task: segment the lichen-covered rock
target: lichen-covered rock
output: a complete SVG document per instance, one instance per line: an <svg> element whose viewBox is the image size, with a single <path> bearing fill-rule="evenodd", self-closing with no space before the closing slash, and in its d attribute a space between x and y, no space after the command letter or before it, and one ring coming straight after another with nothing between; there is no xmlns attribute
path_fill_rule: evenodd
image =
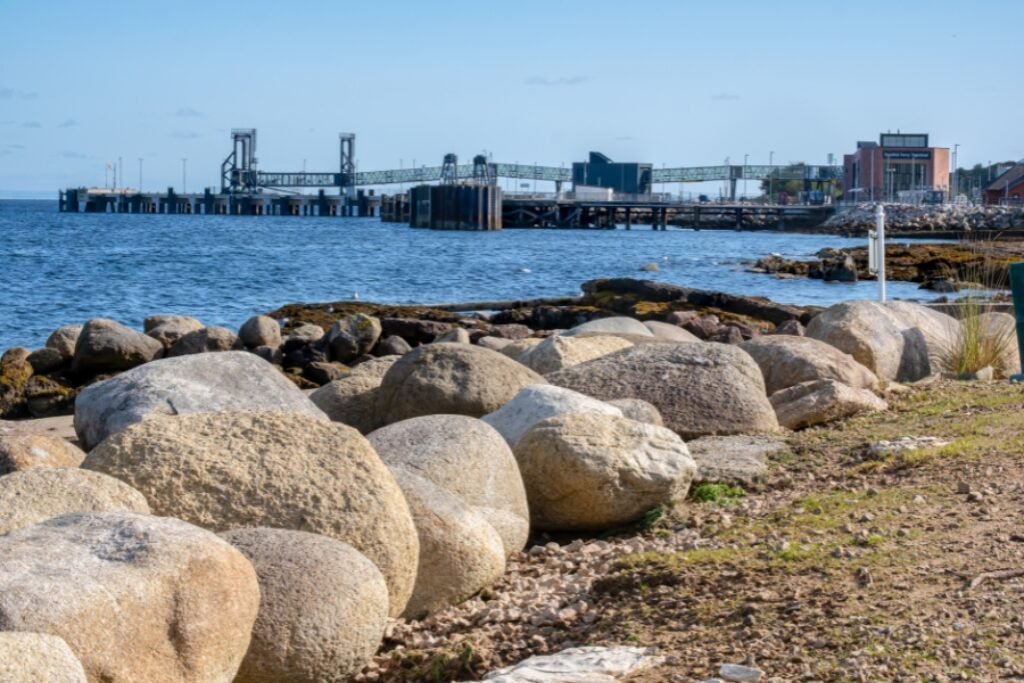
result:
<svg viewBox="0 0 1024 683"><path fill-rule="evenodd" d="M318 534L274 528L242 528L219 534L252 563L258 577L261 599L250 646L233 683L341 683L357 673L369 662L380 644L388 617L388 591L383 576L372 562L348 544Z"/></svg>
<svg viewBox="0 0 1024 683"><path fill-rule="evenodd" d="M370 352L380 339L382 329L380 321L376 318L361 313L357 313L338 320L327 333L327 342L331 357L335 361L345 363Z"/></svg>
<svg viewBox="0 0 1024 683"><path fill-rule="evenodd" d="M9 417L21 417L25 411L25 391L33 374L33 369L28 359L30 355L29 350L22 347L16 347L6 351L0 358L0 418Z"/></svg>
<svg viewBox="0 0 1024 683"><path fill-rule="evenodd" d="M154 514L172 516L215 531L262 526L307 531L328 536L352 545L376 564L388 582L392 615L400 614L413 588L418 549L416 533L407 506L394 478L363 436L343 425L295 413L218 412L155 417L119 431L90 452L82 466L114 476L144 493Z"/></svg>
<svg viewBox="0 0 1024 683"><path fill-rule="evenodd" d="M74 355L73 366L77 371L95 373L123 371L151 361L162 356L164 349L163 345L155 339L125 326L113 320L98 318L89 321L85 324L77 340Z"/></svg>
<svg viewBox="0 0 1024 683"><path fill-rule="evenodd" d="M37 418L73 414L74 402L79 390L61 383L50 377L39 375L32 375L24 391L25 406L30 416Z"/></svg>
<svg viewBox="0 0 1024 683"><path fill-rule="evenodd" d="M45 633L62 638L81 662L89 681L109 683L226 683L231 681L246 651L259 604L259 591L255 571L243 555L213 534L179 520L119 512L65 515L0 536L0 630Z"/></svg>
<svg viewBox="0 0 1024 683"><path fill-rule="evenodd" d="M211 326L187 333L175 342L167 352L167 357L175 357L206 353L224 352L243 348L241 342L235 333L228 328L217 326Z"/></svg>
<svg viewBox="0 0 1024 683"><path fill-rule="evenodd" d="M67 360L58 349L45 347L36 350L31 353L27 359L36 374L48 373L58 369L65 365Z"/></svg>
<svg viewBox="0 0 1024 683"><path fill-rule="evenodd" d="M550 336L518 358L520 362L541 375L546 375L633 346L632 342L613 336L576 337L568 336Z"/></svg>
<svg viewBox="0 0 1024 683"><path fill-rule="evenodd" d="M429 415L398 422L368 434L368 439L381 458L392 470L405 469L425 479L458 498L487 520L498 532L509 555L523 549L529 533L529 517L526 494L516 461L507 443L497 431L480 420L459 415Z"/></svg>
<svg viewBox="0 0 1024 683"><path fill-rule="evenodd" d="M113 433L155 415L177 415L228 410L277 411L300 413L326 420L326 416L298 389L273 367L252 354L241 352L226 352L217 354L200 354L176 358L162 359L85 388L76 399L74 425L81 444L87 451Z"/></svg>
<svg viewBox="0 0 1024 683"><path fill-rule="evenodd" d="M761 370L749 355L736 347L719 344L658 343L635 346L546 376L550 382L602 400L638 398L653 404L661 414L666 426L686 439L715 434L770 433L778 430L778 422L767 398Z"/></svg>
<svg viewBox="0 0 1024 683"><path fill-rule="evenodd" d="M120 480L97 472L65 467L45 467L16 472L0 478L0 534L8 532L69 513L110 512L123 511L149 515L150 509L143 495Z"/></svg>
<svg viewBox="0 0 1024 683"><path fill-rule="evenodd" d="M40 467L78 467L86 455L83 451L64 439L31 431L21 426L16 422L0 423L0 475Z"/></svg>
<svg viewBox="0 0 1024 683"><path fill-rule="evenodd" d="M532 524L538 529L564 531L607 529L635 521L657 506L672 507L684 500L697 468L681 438L668 429L623 418L591 413L558 415L538 423L519 440L514 450L527 491Z"/></svg>
<svg viewBox="0 0 1024 683"><path fill-rule="evenodd" d="M262 346L276 348L282 344L282 338L280 326L276 320L267 316L258 315L250 318L240 328L238 338L244 346L251 349Z"/></svg>
<svg viewBox="0 0 1024 683"><path fill-rule="evenodd" d="M793 430L844 419L862 412L887 410L887 403L870 391L851 387L831 379L823 379L801 383L773 393L770 399L781 425Z"/></svg>
<svg viewBox="0 0 1024 683"><path fill-rule="evenodd" d="M513 399L497 410L480 418L499 432L512 447L535 424L544 419L562 414L590 412L623 417L621 409L571 390L550 385L527 385Z"/></svg>
<svg viewBox="0 0 1024 683"><path fill-rule="evenodd" d="M546 383L543 377L501 354L476 346L461 344L439 343L418 347L395 363L384 376L378 396L381 416L386 424L418 416L433 414L458 414L479 417L495 410L511 399L525 385Z"/></svg>
<svg viewBox="0 0 1024 683"><path fill-rule="evenodd" d="M0 633L0 681L7 683L87 683L86 674L80 662L62 638L46 634L8 631Z"/></svg>
<svg viewBox="0 0 1024 683"><path fill-rule="evenodd" d="M497 581L504 574L506 550L498 533L486 519L453 495L409 470L398 467L393 471L409 505L418 534L420 550L416 584L403 615L409 619L419 619L462 602Z"/></svg>
<svg viewBox="0 0 1024 683"><path fill-rule="evenodd" d="M874 373L849 355L826 343L812 338L787 335L774 335L761 337L743 343L739 346L749 354L760 367L765 380L766 390L769 395L799 383L821 379L833 379L854 388L873 389L878 388L878 380Z"/></svg>
<svg viewBox="0 0 1024 683"><path fill-rule="evenodd" d="M310 323L303 323L288 333L287 339L308 343L317 341L324 337L325 333L324 329L318 325Z"/></svg>
<svg viewBox="0 0 1024 683"><path fill-rule="evenodd" d="M157 340L167 349L171 348L178 340L187 334L204 329L203 323L192 317L177 315L155 315L145 318L143 327L145 334Z"/></svg>

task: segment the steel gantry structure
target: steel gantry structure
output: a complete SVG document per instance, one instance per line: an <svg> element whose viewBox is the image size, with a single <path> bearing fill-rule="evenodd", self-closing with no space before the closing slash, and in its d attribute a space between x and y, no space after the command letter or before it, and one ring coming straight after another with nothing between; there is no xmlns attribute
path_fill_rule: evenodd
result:
<svg viewBox="0 0 1024 683"><path fill-rule="evenodd" d="M528 164L496 163L479 154L472 164L458 164L455 154L446 154L443 165L372 171L357 171L355 164L355 133L339 134L341 148L339 170L335 172L266 172L257 170L257 160L255 156L256 129L234 129L232 133L233 149L222 165L222 191L226 193L251 193L266 189L286 191L300 189L339 188L343 194L354 194L356 188L400 184L471 181L494 183L500 178L555 182L557 188L573 179L571 168ZM840 180L843 174L842 166L790 164L786 165L719 165L652 169L651 184L773 179L778 181L795 180L817 182Z"/></svg>

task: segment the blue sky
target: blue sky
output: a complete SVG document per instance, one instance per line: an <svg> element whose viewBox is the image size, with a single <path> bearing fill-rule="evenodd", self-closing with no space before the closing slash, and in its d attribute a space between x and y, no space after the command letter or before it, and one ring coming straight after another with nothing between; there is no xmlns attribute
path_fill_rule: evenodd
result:
<svg viewBox="0 0 1024 683"><path fill-rule="evenodd" d="M138 157L144 157L144 187L154 189L181 184L181 158L188 158L188 189L216 184L232 127L258 127L260 167L272 170L336 170L338 131L356 132L359 170L439 163L444 153L454 151L464 160L485 149L500 161L559 165L600 150L617 160L647 161L670 166L741 163L747 153L751 163L798 161L820 163L887 129L930 133L935 145L960 144L961 165L1024 156L1019 124L1024 105L1018 58L1024 3L1000 0L979 5L961 2L832 2L534 1L246 2L0 1L0 191L54 193L58 187L103 184L105 163L122 156L128 184L138 184Z"/></svg>

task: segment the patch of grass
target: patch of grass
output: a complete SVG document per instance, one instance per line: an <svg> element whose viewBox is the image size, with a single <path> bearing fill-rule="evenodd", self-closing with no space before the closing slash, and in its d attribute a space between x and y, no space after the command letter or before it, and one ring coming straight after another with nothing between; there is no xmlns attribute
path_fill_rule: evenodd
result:
<svg viewBox="0 0 1024 683"><path fill-rule="evenodd" d="M743 489L728 484L704 482L698 485L691 490L691 497L700 502L722 504L734 501L737 499L745 497L746 493Z"/></svg>

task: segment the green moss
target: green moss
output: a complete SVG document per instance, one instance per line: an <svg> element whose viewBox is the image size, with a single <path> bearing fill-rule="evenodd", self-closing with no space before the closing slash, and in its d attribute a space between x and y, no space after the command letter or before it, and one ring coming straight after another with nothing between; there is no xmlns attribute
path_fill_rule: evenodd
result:
<svg viewBox="0 0 1024 683"><path fill-rule="evenodd" d="M692 489L690 493L691 497L700 502L724 504L743 497L747 494L743 489L728 484L704 482L699 484Z"/></svg>

